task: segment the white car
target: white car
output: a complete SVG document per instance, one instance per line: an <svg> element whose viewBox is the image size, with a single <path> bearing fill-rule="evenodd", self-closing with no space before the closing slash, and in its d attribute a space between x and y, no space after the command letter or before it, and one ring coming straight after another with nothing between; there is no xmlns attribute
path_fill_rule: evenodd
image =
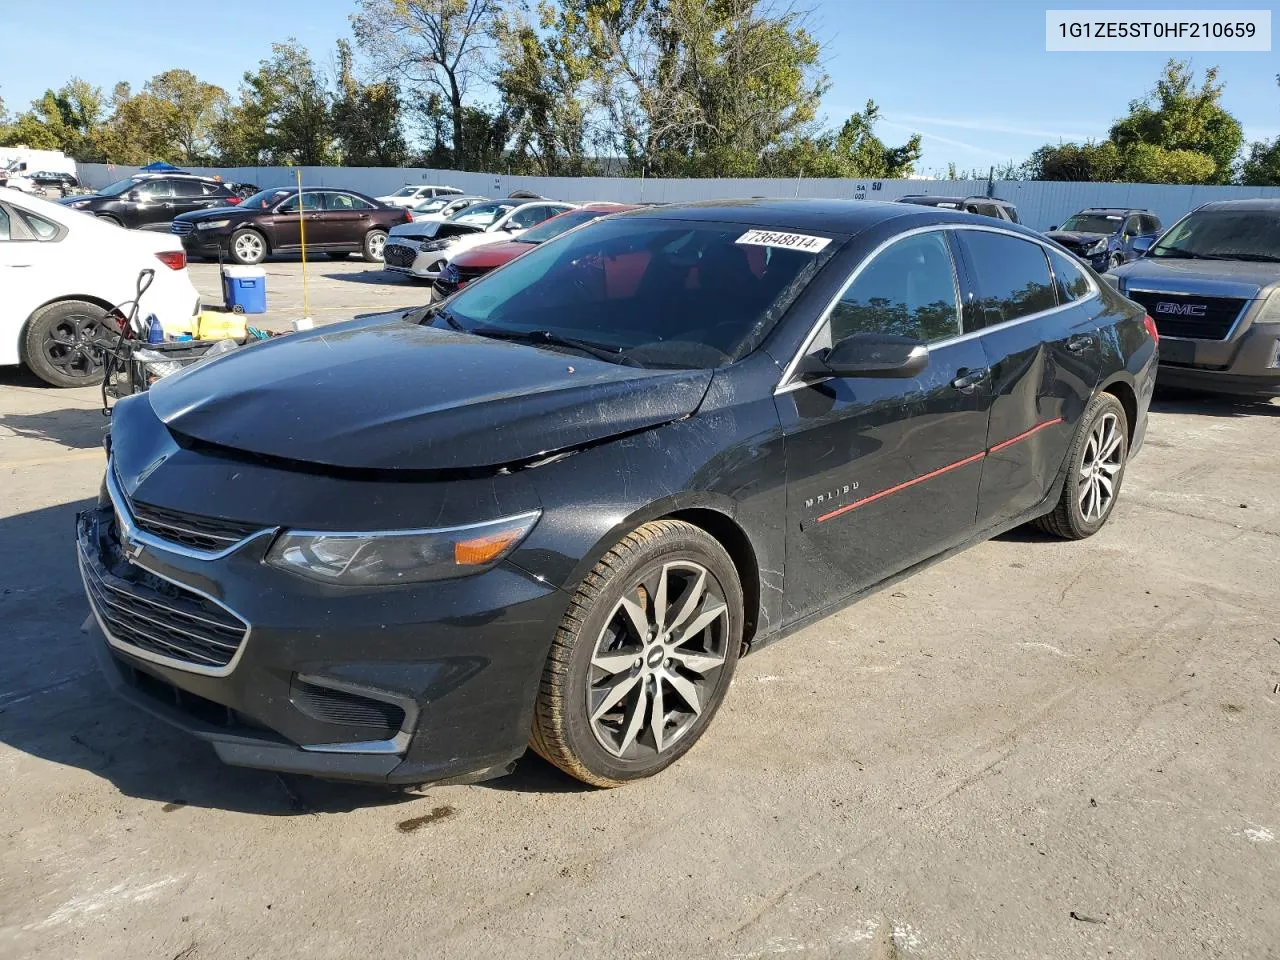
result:
<svg viewBox="0 0 1280 960"><path fill-rule="evenodd" d="M487 197L473 196L459 196L457 197L440 197L427 200L420 203L416 206L410 208L410 214L414 222L442 222L465 208L487 200Z"/></svg>
<svg viewBox="0 0 1280 960"><path fill-rule="evenodd" d="M426 222L397 225L390 230L384 250L384 268L421 279L435 281L452 257L466 250L515 238L530 228L564 211L576 208L577 204L540 200L507 199L482 202L468 207L442 222Z"/></svg>
<svg viewBox="0 0 1280 960"><path fill-rule="evenodd" d="M114 340L116 325L108 315L112 307L133 299L140 270L153 269L155 278L141 299L139 317L154 315L164 324L182 322L199 311L199 298L186 269L187 260L179 239L168 234L128 230L58 204L0 187L0 365L24 364L48 384L64 387L94 385L102 380L105 351Z"/></svg>
<svg viewBox="0 0 1280 960"><path fill-rule="evenodd" d="M429 185L406 185L393 193L375 198L382 203L393 206L412 207L423 201L443 196L455 196L463 193L460 189L445 186Z"/></svg>

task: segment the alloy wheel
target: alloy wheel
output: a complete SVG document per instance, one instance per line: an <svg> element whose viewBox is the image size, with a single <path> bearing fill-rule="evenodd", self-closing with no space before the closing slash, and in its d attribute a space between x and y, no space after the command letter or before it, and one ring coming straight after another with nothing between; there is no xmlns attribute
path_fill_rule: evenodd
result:
<svg viewBox="0 0 1280 960"><path fill-rule="evenodd" d="M243 233L235 238L234 244L236 256L242 260L256 262L264 255L263 241L254 233Z"/></svg>
<svg viewBox="0 0 1280 960"><path fill-rule="evenodd" d="M1122 468L1124 455L1123 438L1115 413L1105 413L1094 425L1085 446L1079 470L1078 499L1081 515L1086 522L1092 523L1104 517L1110 509L1114 499L1117 476Z"/></svg>
<svg viewBox="0 0 1280 960"><path fill-rule="evenodd" d="M687 734L711 699L725 663L729 633L729 613L722 586L704 566L692 561L665 561L651 570L614 606L598 638L592 655L587 696L587 712L594 738L612 755L625 760L660 755Z"/></svg>
<svg viewBox="0 0 1280 960"><path fill-rule="evenodd" d="M42 352L49 363L68 377L90 381L102 377L109 333L102 317L88 314L72 313L63 317L50 328L42 344Z"/></svg>
<svg viewBox="0 0 1280 960"><path fill-rule="evenodd" d="M368 238L367 245L367 250L370 256L377 260L382 260L384 257L384 250L386 242L386 235L381 233L375 233Z"/></svg>

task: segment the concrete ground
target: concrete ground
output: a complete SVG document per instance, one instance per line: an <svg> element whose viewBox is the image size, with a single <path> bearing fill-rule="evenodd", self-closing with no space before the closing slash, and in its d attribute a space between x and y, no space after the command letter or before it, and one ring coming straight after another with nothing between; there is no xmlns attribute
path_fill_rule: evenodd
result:
<svg viewBox="0 0 1280 960"><path fill-rule="evenodd" d="M1165 398L1153 414L1147 446L1129 469L1114 519L1091 541L1064 544L1021 531L970 550L744 660L724 708L698 748L658 778L611 792L588 791L531 755L505 780L406 795L222 767L205 746L112 699L95 670L80 625L87 611L73 562L72 517L98 490L103 422L94 390L56 391L14 371L0 372L0 876L0 956L18 958L499 957L546 958L606 956L920 958L1280 957L1280 631L1280 493L1275 468L1280 405ZM344 281L364 267L328 264L321 310L364 312L414 303L419 290ZM273 318L290 315L288 265L269 265Z"/></svg>

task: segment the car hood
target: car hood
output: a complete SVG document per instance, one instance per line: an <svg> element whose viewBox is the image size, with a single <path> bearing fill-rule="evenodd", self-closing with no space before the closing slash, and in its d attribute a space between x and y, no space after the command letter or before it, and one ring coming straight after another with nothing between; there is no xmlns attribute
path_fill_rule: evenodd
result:
<svg viewBox="0 0 1280 960"><path fill-rule="evenodd" d="M1078 231L1058 231L1046 231L1045 236L1061 244L1068 246L1078 246L1086 244L1091 245L1099 240L1107 238L1109 234Z"/></svg>
<svg viewBox="0 0 1280 960"><path fill-rule="evenodd" d="M1280 264L1244 261L1206 260L1142 257L1112 271L1124 291L1133 288L1172 293L1183 293L1251 299L1258 298L1268 288L1280 285Z"/></svg>
<svg viewBox="0 0 1280 960"><path fill-rule="evenodd" d="M496 268L535 248L538 244L515 241L506 241L479 246L462 252L450 260L451 264L467 268Z"/></svg>
<svg viewBox="0 0 1280 960"><path fill-rule="evenodd" d="M232 215L246 219L252 217L255 213L270 214L270 210L260 209L246 209L238 205L225 206L198 210L177 215L173 220L185 222L197 222L223 219L227 219Z"/></svg>
<svg viewBox="0 0 1280 960"><path fill-rule="evenodd" d="M711 370L671 371L633 368L567 353L417 325L383 315L315 330L248 347L158 382L147 394L156 415L177 435L240 451L336 468L433 471L481 470L517 464L682 418L696 411L712 378Z"/></svg>

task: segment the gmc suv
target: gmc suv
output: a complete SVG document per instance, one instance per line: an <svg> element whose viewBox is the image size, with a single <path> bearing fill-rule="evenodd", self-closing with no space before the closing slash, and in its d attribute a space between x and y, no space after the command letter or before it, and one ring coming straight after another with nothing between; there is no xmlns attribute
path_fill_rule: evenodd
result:
<svg viewBox="0 0 1280 960"><path fill-rule="evenodd" d="M1143 305L1154 320L1160 335L1159 377L1161 384L1240 394L1280 395L1280 200L1255 199L1211 202L1198 208L1179 221L1139 259L1106 276L1124 295Z"/></svg>

